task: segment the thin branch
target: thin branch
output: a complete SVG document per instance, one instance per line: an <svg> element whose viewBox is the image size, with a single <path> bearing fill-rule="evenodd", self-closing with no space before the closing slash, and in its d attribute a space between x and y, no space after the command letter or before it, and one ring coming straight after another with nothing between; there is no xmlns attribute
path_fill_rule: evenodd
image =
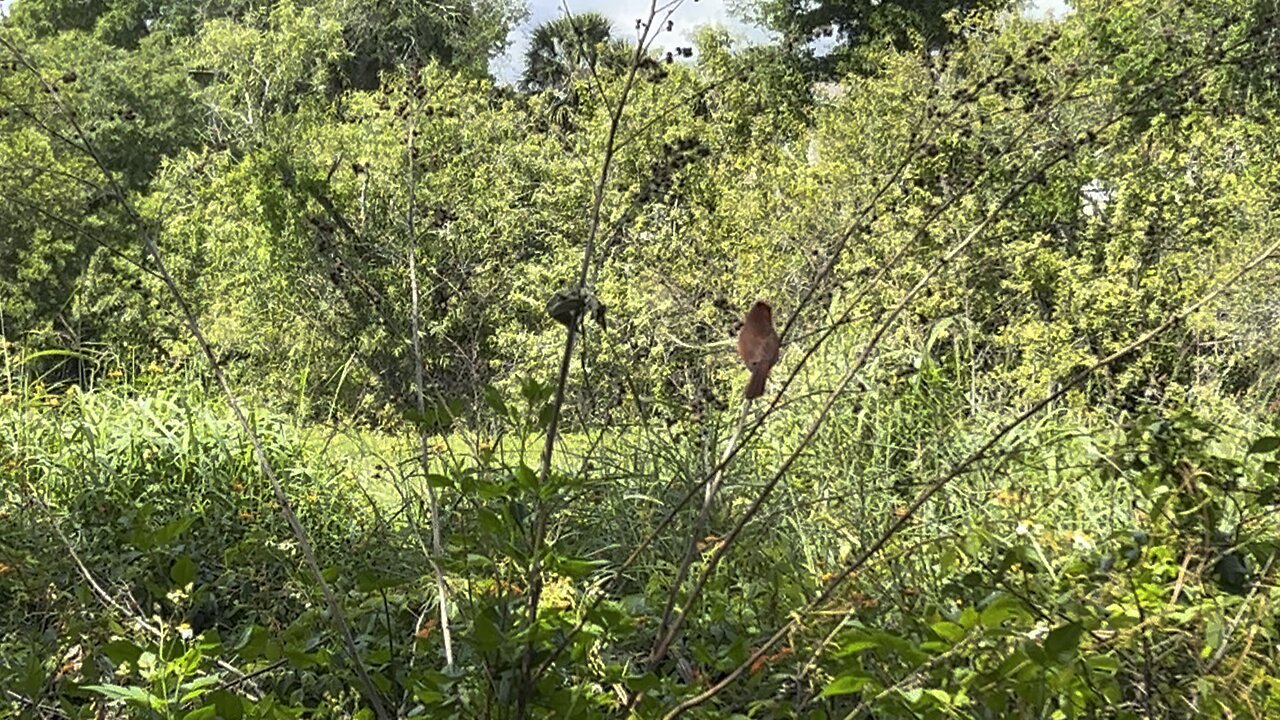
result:
<svg viewBox="0 0 1280 720"><path fill-rule="evenodd" d="M663 650L674 641L690 609L713 572L735 542L745 527L758 513L791 466L806 450L825 422L835 404L865 365L883 337L920 292L952 261L968 248L977 237L1028 187L1035 182L1038 172L1032 172L1028 177L1007 192L1004 197L965 238L954 246L906 293L881 324L878 330L866 344L862 352L830 393L794 449L780 465L739 521L712 553L667 633L657 647ZM1067 156L1061 153L1040 170L1044 171Z"/></svg>
<svg viewBox="0 0 1280 720"><path fill-rule="evenodd" d="M447 669L453 669L454 659L449 614L448 587L439 561L443 556L441 517L437 493L429 478L431 456L428 425L423 422L426 408L425 401L424 359L421 347L419 287L417 268L415 218L416 191L415 142L415 113L409 112L408 117L407 181L409 197L406 218L408 245L408 270L411 300L410 327L413 358L416 408L419 414L418 433L422 471L427 492L431 522L432 553L429 559L435 577L439 606L440 625Z"/></svg>
<svg viewBox="0 0 1280 720"><path fill-rule="evenodd" d="M790 466L805 449L825 420L835 402L867 361L871 352L899 315L932 278L969 246L1006 208L1030 186L1040 181L1052 167L1069 158L1075 148L1091 142L1103 132L1141 107L1146 101L1163 88L1186 77L1197 66L1191 66L1166 81L1157 83L1146 89L1123 110L1112 115L1080 138L1061 141L1059 150L1046 162L1025 175L966 237L945 254L937 264L916 283L889 315L869 342L858 360L843 377L801 439L796 449L783 463L735 527L715 549L667 633L655 647L663 651L673 642L690 608L719 562L731 548L745 525L756 515ZM1220 60L1228 52L1240 47L1241 42L1214 54ZM778 402L785 387L773 401ZM991 82L988 76L982 83ZM1257 262L1267 260L1266 255Z"/></svg>
<svg viewBox="0 0 1280 720"><path fill-rule="evenodd" d="M703 505L691 529L685 552L677 569L676 575L671 584L648 661L650 668L654 667L664 656L667 648L662 641L672 623L672 615L682 586L694 561L698 555L698 547L705 534L716 496L723 478L723 473L728 465L721 463L721 468L706 485ZM733 432L726 443L722 459L736 453L749 408L753 401L744 400Z"/></svg>
<svg viewBox="0 0 1280 720"><path fill-rule="evenodd" d="M596 181L588 229L575 288L581 291L587 282L601 223L603 201L615 154L615 145L630 92L634 86L640 63L646 51L645 39L649 31L647 26L634 51L630 68L616 104L611 110L609 126L600 171ZM517 718L528 717L528 703L534 679L533 659L537 635L537 618L542 587L541 566L550 511L547 501L540 492L536 499L533 534L530 553L531 559L527 582L528 601L527 606L528 635L521 663L517 700ZM545 487L550 478L557 437L562 416L572 358L581 322L580 316L567 324L567 333L560 362L550 418L540 460L539 487ZM651 0L650 23L657 14L657 0Z"/></svg>
<svg viewBox="0 0 1280 720"><path fill-rule="evenodd" d="M881 264L875 276L859 288L843 317L830 325L799 359L782 383L769 407L750 424L742 435L741 441L724 455L719 463L705 474L702 480L691 486L637 545L613 574L611 582L618 581L670 524L699 491L703 490L736 456L782 406L787 389L798 379L803 368L839 327L847 324L857 303L879 285L906 255L907 251L924 236L930 224L947 209L978 187L991 173L986 169L932 209L920 223L911 240L901 245L893 257ZM879 199L884 196L928 142L928 138L913 136L902 154L902 158L865 204L836 247L823 272L830 272L852 236L863 227ZM545 672L550 665L567 647L586 622L584 616L564 637L540 666L539 673ZM1029 125L1000 153L1000 157L1012 151L1018 140L1031 130ZM783 330L785 336L791 324L803 310L803 306L796 306ZM607 597L602 593L593 598L589 608L595 607ZM953 111L944 114L930 130L937 130ZM996 76L990 76L978 82L980 87L993 81ZM1056 106L1046 106L1041 114L1051 111Z"/></svg>
<svg viewBox="0 0 1280 720"><path fill-rule="evenodd" d="M1159 325L1110 355L1075 374L1058 389L1034 404L1016 418L1003 426L983 445L922 491L898 518L835 577L831 579L820 593L762 645L746 661L704 692L679 704L664 716L664 720L670 720L716 696L743 675L750 665L764 655L807 615L827 602L845 581L861 568L907 525L922 506L936 493L979 461L985 458L1007 435L1095 374L1136 351L1203 308L1227 290L1236 286L1242 278L1264 262L1271 253L1280 251L1280 240L1277 240L1243 266L1220 285Z"/></svg>

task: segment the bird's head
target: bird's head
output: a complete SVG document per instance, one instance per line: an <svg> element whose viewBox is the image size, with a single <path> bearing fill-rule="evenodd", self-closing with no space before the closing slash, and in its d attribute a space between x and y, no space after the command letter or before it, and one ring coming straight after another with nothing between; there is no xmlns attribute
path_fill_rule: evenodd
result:
<svg viewBox="0 0 1280 720"><path fill-rule="evenodd" d="M748 321L755 323L767 323L771 322L772 316L772 308L766 301L758 300L753 305L748 315Z"/></svg>

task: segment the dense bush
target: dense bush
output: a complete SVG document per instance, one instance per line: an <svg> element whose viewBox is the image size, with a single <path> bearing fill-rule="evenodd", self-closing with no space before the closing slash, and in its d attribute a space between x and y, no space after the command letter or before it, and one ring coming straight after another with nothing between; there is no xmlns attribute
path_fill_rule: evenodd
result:
<svg viewBox="0 0 1280 720"><path fill-rule="evenodd" d="M1274 567L1280 476L1275 288L1280 157L1275 151L1275 4L1247 2L1087 1L1061 22L982 12L945 17L947 47L912 45L911 32L858 42L855 74L812 84L809 59L788 45L739 48L714 28L673 54L590 35L611 56L586 68L562 22L542 51L539 92L517 92L477 73L512 12L505 2L466 3L460 15L358 15L359 4L289 3L164 14L148 3L81 7L19 0L0 42L0 717L761 717L1271 717L1280 712ZM745 405L731 339L742 308L760 296L773 302L785 349L764 401ZM404 44L427 27L442 44Z"/></svg>

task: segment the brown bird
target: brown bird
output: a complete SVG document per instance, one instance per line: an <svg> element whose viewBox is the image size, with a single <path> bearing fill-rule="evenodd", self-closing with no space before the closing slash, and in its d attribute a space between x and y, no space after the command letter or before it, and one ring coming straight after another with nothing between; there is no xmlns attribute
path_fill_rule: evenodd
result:
<svg viewBox="0 0 1280 720"><path fill-rule="evenodd" d="M762 301L757 301L746 315L737 340L737 351L740 358L751 371L751 376L746 388L745 396L748 400L762 396L769 373L779 358L780 340L772 324L772 310L770 305Z"/></svg>

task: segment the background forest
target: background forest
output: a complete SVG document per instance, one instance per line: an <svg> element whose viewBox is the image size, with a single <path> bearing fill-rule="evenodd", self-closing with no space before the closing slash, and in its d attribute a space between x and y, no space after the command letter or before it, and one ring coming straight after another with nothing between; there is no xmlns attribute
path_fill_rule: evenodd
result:
<svg viewBox="0 0 1280 720"><path fill-rule="evenodd" d="M489 68L528 9L513 0L13 0L0 23L0 718L999 718L1280 717L1280 125L1280 7L1275 0L1079 0L1062 19L1031 19L1006 0L743 0L734 10L772 33L768 42L745 45L724 29L679 27L684 0L635 2L635 28L571 12L533 29L518 82L496 81ZM746 372L732 350L743 313L758 298L772 303L783 352L763 398L743 401Z"/></svg>

